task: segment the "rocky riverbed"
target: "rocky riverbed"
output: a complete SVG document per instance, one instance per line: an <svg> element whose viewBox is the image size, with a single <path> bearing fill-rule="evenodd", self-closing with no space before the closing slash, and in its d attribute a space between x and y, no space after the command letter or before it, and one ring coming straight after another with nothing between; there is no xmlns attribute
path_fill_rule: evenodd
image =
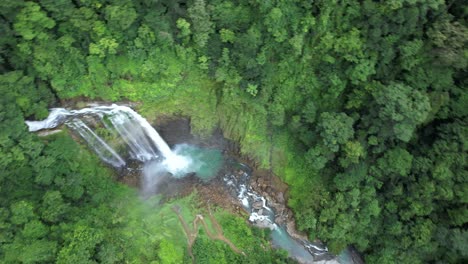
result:
<svg viewBox="0 0 468 264"><path fill-rule="evenodd" d="M237 214L247 215L250 222L259 227L272 229L272 244L285 249L302 264L320 261L332 261L336 259L320 241L309 242L306 236L296 230L292 211L286 206L287 196L287 186L277 177L269 171L257 169L255 162L241 156L237 144L225 139L219 129L210 138L198 138L192 135L190 129L190 120L182 117L160 117L155 125L161 136L151 126L147 121L129 107L114 105L70 111L63 109L67 124L73 132L78 132L103 160L114 167L120 176L119 180L127 184L141 189L144 197L157 193L164 197L162 201L187 195L196 191L204 202L217 205ZM117 153L116 144L108 145L93 130L98 130L100 125L93 117L85 114L98 114L102 112L109 114L112 124L132 150L128 155ZM27 125L45 125L47 121L34 121ZM173 170L173 165L184 167L184 173ZM78 116L82 118L69 121L69 116ZM221 150L225 161L224 167L219 165L222 161ZM161 164L169 169L160 172ZM64 117L61 115L50 114L55 118ZM152 139L153 147L144 134ZM105 121L106 129L112 129ZM135 135L127 130L135 130ZM166 158L161 160L161 155ZM203 160L200 155L205 155ZM202 167L209 170L201 170Z"/></svg>
<svg viewBox="0 0 468 264"><path fill-rule="evenodd" d="M285 242L289 249L290 253L301 263L327 263L338 263L336 257L328 253L326 247L318 240L309 243L307 236L296 229L293 213L286 205L288 197L288 186L269 171L257 168L255 162L241 155L237 144L225 139L219 129L209 138L198 138L192 135L190 129L190 120L182 117L161 117L154 126L171 147L183 143L192 144L206 148L221 149L227 161L221 169L216 177L208 181L202 180L194 174L190 174L183 178L163 177L154 191L163 195L165 200L188 195L194 191L198 193L201 202L219 206L233 213L243 216L256 226L263 228L281 228L282 232L276 232L276 240L283 240L283 246L273 241L273 245L284 248ZM248 187L250 191L257 196L252 199L259 199L251 203L252 208L248 208L238 198L238 189L234 189L226 184L227 175L234 176L238 181L246 172L249 176L243 184ZM136 187L141 185L138 177L139 173L135 171L134 173L123 174L122 181ZM232 163L244 164L242 168L232 166Z"/></svg>

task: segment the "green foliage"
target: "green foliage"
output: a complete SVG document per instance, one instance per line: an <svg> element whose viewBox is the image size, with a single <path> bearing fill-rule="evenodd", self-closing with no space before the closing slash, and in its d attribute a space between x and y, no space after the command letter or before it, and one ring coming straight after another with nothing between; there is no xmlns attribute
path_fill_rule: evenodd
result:
<svg viewBox="0 0 468 264"><path fill-rule="evenodd" d="M220 35L222 42L228 42L233 43L235 39L235 33L232 31L228 29L224 29L224 28L220 30Z"/></svg>
<svg viewBox="0 0 468 264"><path fill-rule="evenodd" d="M49 18L46 13L42 11L40 6L38 4L31 2L26 2L24 7L16 17L17 21L14 25L15 30L26 40L31 40L35 39L42 40L47 40L48 36L46 32L48 28L49 29L53 28L56 24L53 19Z"/></svg>
<svg viewBox="0 0 468 264"><path fill-rule="evenodd" d="M165 240L161 240L163 241L159 244L160 247L158 255L161 261L161 263L174 264L183 262L182 261L181 256L177 250L175 249L175 245L174 245L170 243Z"/></svg>
<svg viewBox="0 0 468 264"><path fill-rule="evenodd" d="M210 20L210 15L207 9L206 4L204 0L194 0L193 5L187 9L188 14L192 22L193 30L193 40L196 47L200 48L204 48L207 44L209 36L212 31L212 23Z"/></svg>
<svg viewBox="0 0 468 264"><path fill-rule="evenodd" d="M12 205L10 209L11 211L11 223L16 225L20 225L24 224L28 222L32 219L36 218L36 217L34 213L34 208L32 204L25 201L20 201L13 204Z"/></svg>
<svg viewBox="0 0 468 264"><path fill-rule="evenodd" d="M295 210L299 227L312 235L328 241L331 249L338 251L348 244L353 244L365 253L370 263L420 263L440 259L448 259L446 239L433 240L437 232L433 224L445 225L444 204L460 208L453 212L453 220L461 224L462 203L451 190L466 181L454 175L461 173L460 163L438 158L441 153L453 153L463 160L465 155L458 142L464 142L451 135L448 141L445 123L458 130L466 124L466 101L459 87L466 86L461 69L466 67L465 40L466 22L461 13L445 7L453 5L439 1L423 3L396 2L382 3L367 1L359 3L350 1L338 2L321 1L310 4L296 2L284 3L256 3L257 19L236 21L228 17L242 8L243 1L222 4L215 1L215 10L220 10L228 4L232 13L217 11L223 16L214 15L221 40L212 37L212 45L221 45L215 77L224 84L220 105L221 124L228 136L241 141L242 151L258 158L262 166L271 167L291 185L289 205ZM226 39L226 29L232 29L236 37L232 46ZM239 90L251 93L254 83L257 91L255 99L247 98ZM458 252L456 256L448 261L455 263L463 258ZM423 221L428 216L433 222ZM458 134L451 129L450 135ZM428 15L434 11L438 16ZM452 123L455 116L459 121Z"/></svg>
<svg viewBox="0 0 468 264"><path fill-rule="evenodd" d="M191 34L190 27L190 23L188 22L183 18L179 18L176 23L177 27L180 31L179 34L178 34L181 39L183 39L185 44L187 44L188 40L187 37Z"/></svg>
<svg viewBox="0 0 468 264"><path fill-rule="evenodd" d="M467 17L464 1L251 1L239 0L147 1L143 0L93 1L0 1L0 135L0 261L7 263L59 262L68 263L109 262L149 263L153 261L178 263L189 260L176 235L161 233L157 224L181 231L174 216L146 215L135 195L107 178L109 172L63 133L40 140L25 129L24 119L45 118L48 108L60 100L80 98L138 101L143 114L151 119L161 113L190 116L193 133L207 136L219 124L226 136L241 143L241 151L281 176L290 186L289 204L294 211L299 229L323 240L336 252L351 243L363 253L368 263L466 263L466 208L468 187L466 170L467 136ZM246 260L228 250L224 244L211 241L202 236L194 243L197 254L208 262L219 261L233 262ZM265 235L248 229L237 220L225 220L226 234L240 245L258 245ZM251 257L259 262L285 262L283 257L257 249Z"/></svg>
<svg viewBox="0 0 468 264"><path fill-rule="evenodd" d="M388 175L393 173L399 176L407 176L410 171L412 164L413 156L405 150L400 148L392 149L386 152L384 156L377 161L378 166L382 171L383 173Z"/></svg>
<svg viewBox="0 0 468 264"><path fill-rule="evenodd" d="M321 121L319 125L320 135L322 136L324 145L328 147L331 151L336 152L339 150L339 145L346 143L349 139L353 137L354 131L352 126L354 122L351 118L344 113L333 113L325 112L321 114Z"/></svg>
<svg viewBox="0 0 468 264"><path fill-rule="evenodd" d="M43 200L43 204L44 208L42 214L41 213L41 218L49 222L59 222L66 213L67 213L68 205L64 203L61 193L58 191L49 191L45 193Z"/></svg>
<svg viewBox="0 0 468 264"><path fill-rule="evenodd" d="M399 84L391 84L378 91L375 96L375 100L379 106L379 117L382 122L387 124L381 129L388 129L388 123L398 139L399 139L407 143L411 138L416 127L424 122L429 114L430 108L429 98L423 93L411 88L411 87Z"/></svg>
<svg viewBox="0 0 468 264"><path fill-rule="evenodd" d="M288 255L281 251L275 250L270 250L268 243L269 235L267 231L250 227L246 223L245 219L239 217L235 217L228 213L222 211L216 213L216 218L218 218L223 230L224 235L235 245L242 250L245 254L237 254L230 249L228 245L216 240L210 240L202 231L195 241L193 248L193 252L196 263L279 263L296 263L286 257Z"/></svg>

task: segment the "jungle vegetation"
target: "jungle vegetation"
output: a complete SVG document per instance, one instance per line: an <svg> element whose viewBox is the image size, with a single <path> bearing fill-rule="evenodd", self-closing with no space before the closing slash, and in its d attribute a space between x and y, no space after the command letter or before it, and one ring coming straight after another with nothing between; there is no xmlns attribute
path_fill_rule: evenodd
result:
<svg viewBox="0 0 468 264"><path fill-rule="evenodd" d="M320 238L336 253L351 244L361 252L368 263L465 263L468 259L468 172L466 163L468 144L468 48L468 8L464 0L393 0L389 1L355 0L222 0L7 0L0 3L0 262L5 263L150 263L179 263L188 259L178 242L154 227L158 221L140 221L146 214L124 204L138 203L135 192L112 180L111 172L64 133L44 138L28 132L23 120L45 118L49 108L67 100L141 101L141 111L151 119L158 113L190 116L194 133L208 135L219 125L228 138L238 141L244 154L255 158L262 167L269 168L290 186L288 205L294 210L299 229L307 233L311 239ZM202 235L193 247L207 263L259 261L263 262L286 261L283 252L270 252L244 260L224 246ZM232 216L224 220L241 246L256 244L260 253L265 237Z"/></svg>

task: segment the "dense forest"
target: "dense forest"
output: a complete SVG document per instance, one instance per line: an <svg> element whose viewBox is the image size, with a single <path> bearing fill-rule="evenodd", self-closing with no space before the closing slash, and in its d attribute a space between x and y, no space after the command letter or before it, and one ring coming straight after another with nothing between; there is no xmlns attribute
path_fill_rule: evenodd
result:
<svg viewBox="0 0 468 264"><path fill-rule="evenodd" d="M387 1L319 0L311 1L289 0L34 0L0 1L0 179L0 262L7 263L178 263L190 261L175 239L146 235L158 229L139 219L146 217L143 209L136 211L138 199L136 192L112 180L111 172L65 133L42 138L28 132L23 120L46 118L49 108L70 100L134 101L141 103L140 111L151 119L158 113L190 116L193 132L206 137L219 125L227 138L240 142L242 153L256 159L262 167L270 169L289 185L289 206L293 209L298 227L312 239L318 238L326 242L334 253L351 244L362 253L367 263L466 263L468 259L468 172L466 163L468 144L468 7L463 0L391 0ZM254 244L249 259L232 253L226 245L212 242L203 236L195 242L194 251L201 263L285 263L284 253L273 251L261 254L266 234L248 227L238 217L222 215L223 222L232 232L232 238L247 248ZM164 226L164 220L152 215L156 227Z"/></svg>

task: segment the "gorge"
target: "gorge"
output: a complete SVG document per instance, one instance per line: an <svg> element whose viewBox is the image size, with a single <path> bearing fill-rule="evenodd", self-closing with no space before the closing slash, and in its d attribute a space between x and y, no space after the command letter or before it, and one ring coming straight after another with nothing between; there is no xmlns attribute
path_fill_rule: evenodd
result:
<svg viewBox="0 0 468 264"><path fill-rule="evenodd" d="M224 171L224 175L217 175L221 165L218 158L203 160L192 151L194 147L184 144L176 145L173 151L148 121L128 106L113 104L109 106L98 105L76 110L69 110L62 108L52 108L49 115L46 119L39 121L25 121L31 132L57 128L64 124L73 132L81 136L89 147L97 154L102 161L118 170L132 170L136 168L127 167L127 160L135 160L141 163L138 169L141 175L141 192L145 194L158 194L156 189L161 177L168 173L173 177L180 178L192 173L197 176L204 176L203 180L209 180L214 177L222 177L225 184L226 191L231 191L246 211L250 213L249 220L252 224L261 228L268 228L272 230L271 238L273 246L285 249L291 257L302 263L333 263L350 264L355 263L349 259L346 251L338 258L329 253L327 248L320 244L312 243L304 239L299 240L291 236L288 232L286 226L275 223L275 209L269 206L269 201L254 191L249 185L251 170L247 165L234 161L229 157L223 158L229 160L229 169ZM215 163L208 172L200 170L206 163ZM97 134L99 130L102 134L107 135L108 141ZM102 129L106 129L106 133L102 133ZM200 148L198 152L204 152Z"/></svg>
<svg viewBox="0 0 468 264"><path fill-rule="evenodd" d="M288 255L312 257L317 262L331 258L343 262L341 251L359 252L367 264L468 263L468 92L468 15L465 0L322 1L196 0L0 0L0 264L41 264L150 263L173 264L196 262L206 264L257 263L286 264L296 263ZM189 128L182 130L167 128L178 122ZM30 131L59 125L56 129ZM86 102L101 102L89 107ZM182 222L190 226L184 232Z"/></svg>

